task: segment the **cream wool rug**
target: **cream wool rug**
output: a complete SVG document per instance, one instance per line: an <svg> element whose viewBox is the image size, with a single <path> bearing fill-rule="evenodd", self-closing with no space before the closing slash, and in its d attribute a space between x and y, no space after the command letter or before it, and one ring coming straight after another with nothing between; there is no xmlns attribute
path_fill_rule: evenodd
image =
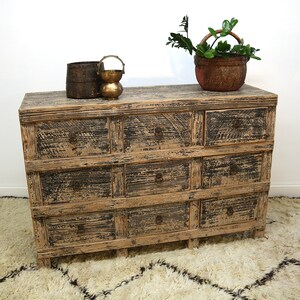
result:
<svg viewBox="0 0 300 300"><path fill-rule="evenodd" d="M184 248L169 249L157 253L146 247L138 256L134 250L129 258L115 258L113 254L106 253L56 260L51 269L36 269L34 244L28 199L9 198L0 198L0 299L27 299L57 300L70 299L156 299L192 299L250 299L300 299L300 199L280 198L271 198L269 204L266 233L264 238L256 239L238 237L236 240L231 237L202 242L199 248L191 250Z"/></svg>

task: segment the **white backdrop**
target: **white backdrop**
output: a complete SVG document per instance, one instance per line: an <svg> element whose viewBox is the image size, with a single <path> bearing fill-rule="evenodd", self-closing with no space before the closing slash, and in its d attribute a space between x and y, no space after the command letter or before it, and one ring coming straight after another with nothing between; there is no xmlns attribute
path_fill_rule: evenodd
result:
<svg viewBox="0 0 300 300"><path fill-rule="evenodd" d="M187 52L165 46L170 31L178 31L182 17L187 14L190 18L190 37L196 45L207 32L207 27L219 28L223 19L237 18L239 22L234 31L249 44L261 49L262 61L249 61L246 83L279 94L276 129L276 141L273 158L271 195L279 195L300 196L300 163L299 156L300 144L299 131L300 125L299 111L300 53L300 0L270 1L253 0L248 4L240 0L228 1L219 0L211 1L192 0L188 1L168 0L162 1L120 0L110 1L84 0L0 0L0 101L1 105L0 116L0 195L26 195L26 182L18 117L18 109L25 92L57 90L65 90L66 66L68 62L100 60L104 55L115 54L122 58L126 65L126 72L121 81L124 86L195 83L193 59Z"/></svg>

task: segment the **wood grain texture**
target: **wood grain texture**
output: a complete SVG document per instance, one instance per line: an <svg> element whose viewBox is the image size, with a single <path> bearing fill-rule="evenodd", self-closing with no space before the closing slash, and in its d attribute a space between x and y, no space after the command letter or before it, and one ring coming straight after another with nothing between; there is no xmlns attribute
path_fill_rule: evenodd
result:
<svg viewBox="0 0 300 300"><path fill-rule="evenodd" d="M69 157L101 154L109 152L109 143L107 121L104 117L98 119L74 120L47 122L40 123L36 126L37 134L37 138L38 158L45 159Z"/></svg>
<svg viewBox="0 0 300 300"><path fill-rule="evenodd" d="M209 146L215 145L235 143L240 143L252 141L257 141L266 139L267 135L267 122L266 118L267 114L267 108L258 108L254 109L239 109L229 110L207 111L206 116L205 144Z"/></svg>
<svg viewBox="0 0 300 300"><path fill-rule="evenodd" d="M165 86L125 88L119 100L107 101L103 99L67 99L64 91L26 94L19 110L25 164L39 265L50 266L50 259L54 257L108 250L117 250L117 255L127 255L127 248L145 245L186 240L190 248L198 246L198 238L252 230L257 238L263 235L266 221L267 195L269 191L277 98L275 94L245 85L239 91L222 93L202 91L198 85Z"/></svg>
<svg viewBox="0 0 300 300"><path fill-rule="evenodd" d="M156 163L143 164L131 165L127 165L126 170L126 196L128 197L146 195L155 194L159 194L182 191L189 189L189 183L190 163L189 159L184 161L179 161Z"/></svg>
<svg viewBox="0 0 300 300"><path fill-rule="evenodd" d="M51 257L57 257L78 254L119 249L123 247L129 248L147 245L153 245L161 243L165 243L178 241L182 241L190 239L206 237L231 233L236 233L255 229L257 222L252 221L239 224L235 224L206 228L190 230L186 230L175 232L163 233L159 235L153 235L141 236L123 239L112 240L108 240L92 243L86 243L74 245L65 245L60 247L50 248L45 248L38 251L38 258L43 259Z"/></svg>
<svg viewBox="0 0 300 300"><path fill-rule="evenodd" d="M259 200L259 195L249 195L243 196L229 198L201 201L201 220L200 227L208 227L224 225L233 224L239 224L243 222L247 222L255 219L257 212L257 207Z"/></svg>
<svg viewBox="0 0 300 300"><path fill-rule="evenodd" d="M270 182L260 182L256 183L240 185L236 188L230 185L206 189L190 190L182 192L162 194L158 195L149 195L126 198L125 197L115 198L102 198L100 202L97 197L93 200L86 203L83 198L82 201L77 203L65 203L53 205L45 205L32 208L32 213L34 217L39 217L60 216L64 215L85 213L99 211L120 210L130 208L137 208L157 205L169 203L178 203L195 201L215 198L218 197L226 197L244 194L263 192L267 192L270 186Z"/></svg>
<svg viewBox="0 0 300 300"><path fill-rule="evenodd" d="M175 148L187 146L191 145L191 130L190 126L191 118L191 113L163 113L165 114L141 115L135 115L126 117L124 121L124 130L125 152L129 152Z"/></svg>
<svg viewBox="0 0 300 300"><path fill-rule="evenodd" d="M30 172L64 170L99 167L105 166L129 164L140 164L164 161L182 160L183 159L194 158L206 156L213 156L230 154L249 153L256 153L262 151L269 151L273 149L273 144L272 140L267 142L251 143L232 145L225 145L221 147L208 147L198 146L182 148L170 150L149 151L132 153L125 153L105 154L98 156L74 157L70 158L42 160L31 160L25 161L26 170Z"/></svg>
<svg viewBox="0 0 300 300"><path fill-rule="evenodd" d="M157 234L168 232L180 231L188 228L188 205L185 203L179 203L181 204L163 205L157 206L144 208L132 209L128 211L128 231L130 237L135 236Z"/></svg>
<svg viewBox="0 0 300 300"><path fill-rule="evenodd" d="M103 167L101 168L88 168L80 170L41 173L40 177L41 179L42 191L44 202L50 204L61 203L78 202L83 200L86 201L97 198L103 198L111 196L111 167Z"/></svg>
<svg viewBox="0 0 300 300"><path fill-rule="evenodd" d="M236 185L243 183L257 182L261 180L262 158L262 154L260 153L258 154L252 154L232 155L222 156L204 157L203 162L203 188L208 188L213 186Z"/></svg>
<svg viewBox="0 0 300 300"><path fill-rule="evenodd" d="M223 93L203 91L196 83L191 85L182 85L147 87L141 87L125 88L119 100L113 101L108 101L100 98L94 99L67 99L65 91L34 93L27 93L24 98L19 111L20 121L23 123L52 120L92 118L96 117L154 113L186 111L195 110L207 110L229 108L261 107L274 106L277 104L277 95L245 84L238 92L229 92Z"/></svg>
<svg viewBox="0 0 300 300"><path fill-rule="evenodd" d="M95 242L100 240L115 239L115 234L113 218L113 213L96 213L85 215L67 216L55 218L50 218L46 219L46 229L48 234L48 238L49 246L57 246L67 244L81 243L88 242Z"/></svg>

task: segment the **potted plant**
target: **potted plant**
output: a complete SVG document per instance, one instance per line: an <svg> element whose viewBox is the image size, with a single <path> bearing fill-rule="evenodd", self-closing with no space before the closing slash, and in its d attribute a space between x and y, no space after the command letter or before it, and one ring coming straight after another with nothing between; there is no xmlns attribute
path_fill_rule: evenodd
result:
<svg viewBox="0 0 300 300"><path fill-rule="evenodd" d="M246 65L250 58L259 60L261 59L254 54L260 50L250 46L249 44L245 45L243 40L238 37L232 30L239 21L233 17L231 20L224 20L221 29L215 30L210 27L208 28L209 32L195 47L188 36L189 16L184 16L180 25L186 34L186 37L180 33L175 33L171 32L166 45L171 45L172 47L181 48L188 51L191 55L195 52L194 60L196 77L199 84L204 90L215 91L234 91L239 89L244 83L247 69ZM219 39L231 35L238 43L232 46L226 40L225 41ZM212 37L214 38L212 43L208 45L207 40Z"/></svg>

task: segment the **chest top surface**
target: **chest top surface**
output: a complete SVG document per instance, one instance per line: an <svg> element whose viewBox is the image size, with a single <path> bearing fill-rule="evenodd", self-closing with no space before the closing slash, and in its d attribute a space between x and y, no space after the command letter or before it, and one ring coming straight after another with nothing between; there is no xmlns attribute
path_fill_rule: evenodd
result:
<svg viewBox="0 0 300 300"><path fill-rule="evenodd" d="M101 98L87 99L76 99L66 98L66 91L58 91L27 93L24 98L19 110L20 120L25 122L34 121L40 115L58 112L64 112L67 114L97 110L99 115L105 115L129 114L162 111L166 110L177 111L183 111L193 109L217 109L238 107L273 106L277 104L277 95L273 93L248 85L244 85L239 91L229 92L215 92L203 91L198 84L186 84L184 85L151 86L141 87L131 87L125 88L123 93L118 100L106 100Z"/></svg>

